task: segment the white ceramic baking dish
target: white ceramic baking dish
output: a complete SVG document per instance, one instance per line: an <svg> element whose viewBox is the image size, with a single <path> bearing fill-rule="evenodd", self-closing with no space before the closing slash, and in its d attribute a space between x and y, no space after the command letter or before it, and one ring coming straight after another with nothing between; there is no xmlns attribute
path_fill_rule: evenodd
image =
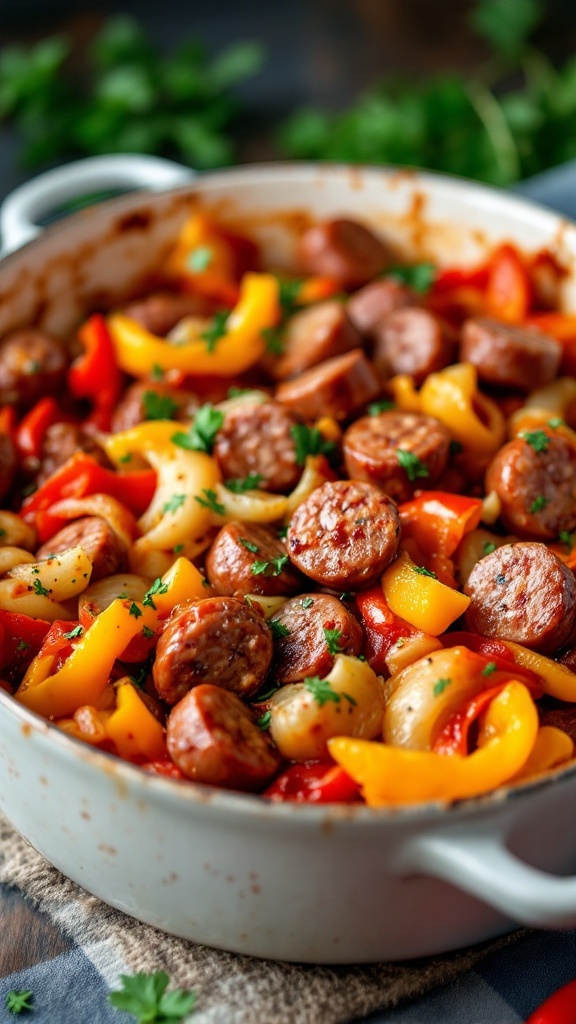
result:
<svg viewBox="0 0 576 1024"><path fill-rule="evenodd" d="M0 692L0 809L47 859L88 890L128 914L178 935L237 952L294 961L344 963L420 957L487 939L520 923L557 927L576 925L576 877L563 877L576 870L576 766L521 787L450 807L435 805L390 812L351 805L326 807L269 804L257 798L154 777L68 737ZM5 202L1 215L6 250L13 250L39 233L34 221L51 206L82 192L127 185L170 189L158 194L137 192L76 214L4 258L0 266L0 333L33 322L64 336L91 305L118 302L159 265L187 214L199 205L258 236L272 265L288 265L296 232L309 219L344 214L370 222L397 247L399 257L429 257L443 264L476 261L497 241L511 240L526 250L550 249L567 267L564 306L576 310L576 228L544 209L481 186L445 177L392 170L300 165L259 166L207 174L189 181L190 173L174 165L138 157L115 157L83 162L54 172L23 187Z"/></svg>

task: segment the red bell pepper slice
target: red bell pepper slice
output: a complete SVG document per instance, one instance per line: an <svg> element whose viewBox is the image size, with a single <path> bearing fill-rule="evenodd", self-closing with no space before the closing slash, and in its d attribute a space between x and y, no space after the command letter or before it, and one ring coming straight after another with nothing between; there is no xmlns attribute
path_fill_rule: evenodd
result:
<svg viewBox="0 0 576 1024"><path fill-rule="evenodd" d="M544 1001L527 1019L526 1024L576 1024L576 978L560 988Z"/></svg>
<svg viewBox="0 0 576 1024"><path fill-rule="evenodd" d="M21 421L15 432L15 442L18 453L21 458L34 457L39 458L45 433L48 427L63 418L56 401L51 397L46 397L39 400Z"/></svg>
<svg viewBox="0 0 576 1024"><path fill-rule="evenodd" d="M470 287L485 291L489 276L489 267L487 263L482 265L469 268L455 267L449 267L438 270L432 288L433 293L445 292L464 287Z"/></svg>
<svg viewBox="0 0 576 1024"><path fill-rule="evenodd" d="M16 427L17 418L15 408L12 406L3 406L0 410L0 434L13 438Z"/></svg>
<svg viewBox="0 0 576 1024"><path fill-rule="evenodd" d="M52 656L56 658L52 671L55 672L61 668L72 651L74 646L74 641L64 635L75 630L79 624L77 620L68 621L64 620L55 620L50 626L42 644L39 653L41 657L48 656Z"/></svg>
<svg viewBox="0 0 576 1024"><path fill-rule="evenodd" d="M482 510L482 500L448 492L426 491L410 501L399 506L403 537L411 537L426 555L439 554L448 558L453 554L465 535L475 529L480 521Z"/></svg>
<svg viewBox="0 0 576 1024"><path fill-rule="evenodd" d="M22 614L0 610L0 668L20 668L29 663L38 653L51 627L51 623Z"/></svg>
<svg viewBox="0 0 576 1024"><path fill-rule="evenodd" d="M525 320L531 305L532 289L527 269L518 251L510 244L503 244L494 252L489 263L489 273L486 294L486 313L510 324L519 324Z"/></svg>
<svg viewBox="0 0 576 1024"><path fill-rule="evenodd" d="M121 393L122 383L122 375L116 361L113 343L104 316L95 313L79 328L78 337L85 350L72 364L68 372L68 385L73 396L77 398L88 398L92 403L92 411L87 421L102 430L110 430L111 416Z"/></svg>
<svg viewBox="0 0 576 1024"><path fill-rule="evenodd" d="M136 515L141 515L150 504L156 488L156 473L152 470L140 470L124 473L118 473L100 466L91 456L83 452L77 452L24 502L21 514L25 521L35 526L42 541L48 539L67 521L55 516L51 516L48 510L58 501L70 497L78 498L97 493L105 493L111 495Z"/></svg>
<svg viewBox="0 0 576 1024"><path fill-rule="evenodd" d="M469 753L468 746L469 732L472 724L502 690L507 682L502 682L497 685L482 691L451 716L444 727L435 739L431 749L435 752L444 755L454 755L465 756Z"/></svg>
<svg viewBox="0 0 576 1024"><path fill-rule="evenodd" d="M494 662L498 671L505 671L522 683L528 688L533 699L537 699L542 696L543 690L538 677L534 672L516 663L509 648L499 639L486 637L466 631L447 633L438 638L444 647L464 646L486 658L488 662Z"/></svg>
<svg viewBox="0 0 576 1024"><path fill-rule="evenodd" d="M419 631L403 620L396 616L390 609L380 586L357 594L355 598L357 607L362 617L365 637L363 652L371 668L378 674L389 675L386 659L389 653L399 640L418 635Z"/></svg>
<svg viewBox="0 0 576 1024"><path fill-rule="evenodd" d="M277 802L290 801L300 803L344 803L357 802L360 798L359 787L339 765L316 764L294 764L284 771L265 791L263 796Z"/></svg>

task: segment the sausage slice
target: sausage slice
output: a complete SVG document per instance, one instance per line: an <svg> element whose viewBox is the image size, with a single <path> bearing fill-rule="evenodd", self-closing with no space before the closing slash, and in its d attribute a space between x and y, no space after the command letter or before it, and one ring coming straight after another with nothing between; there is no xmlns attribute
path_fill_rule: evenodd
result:
<svg viewBox="0 0 576 1024"><path fill-rule="evenodd" d="M329 358L342 354L360 346L362 341L359 333L350 320L342 303L334 300L329 300L299 311L290 318L282 337L282 353L279 357L267 356L266 367L271 376L277 380L282 380L303 372Z"/></svg>
<svg viewBox="0 0 576 1024"><path fill-rule="evenodd" d="M303 573L323 585L336 589L355 589L366 585L379 577L396 553L400 535L400 523L397 508L393 501L378 488L369 483L351 480L328 482L315 490L297 509L292 518L288 532L287 548L292 560Z"/></svg>
<svg viewBox="0 0 576 1024"><path fill-rule="evenodd" d="M0 345L0 405L16 405L22 411L29 408L42 397L58 393L63 385L69 360L63 345L55 339L41 331L29 328L17 331L5 338Z"/></svg>
<svg viewBox="0 0 576 1024"><path fill-rule="evenodd" d="M398 502L409 500L415 489L429 486L439 479L447 466L449 457L450 436L445 426L433 417L420 414L389 411L375 416L363 417L352 424L344 434L343 445L345 464L350 477L357 480L365 480L376 484Z"/></svg>
<svg viewBox="0 0 576 1024"><path fill-rule="evenodd" d="M78 425L64 422L59 422L50 425L46 430L42 443L40 454L40 465L35 482L38 487L70 459L76 452L83 451L90 455L98 464L108 468L113 467L104 450L95 439Z"/></svg>
<svg viewBox="0 0 576 1024"><path fill-rule="evenodd" d="M187 421L193 418L200 405L200 401L196 395L190 392L170 387L166 382L136 382L127 388L115 409L112 420L112 433L127 430L150 419L172 419L180 421Z"/></svg>
<svg viewBox="0 0 576 1024"><path fill-rule="evenodd" d="M269 596L296 594L302 587L304 582L302 575L290 562L284 544L271 529L252 523L234 521L227 524L219 531L206 557L206 570L209 581L219 595L247 594L251 593Z"/></svg>
<svg viewBox="0 0 576 1024"><path fill-rule="evenodd" d="M250 474L258 474L261 478L259 487L266 490L283 493L292 490L300 478L303 468L297 464L295 446L291 431L298 421L291 411L277 402L271 401L260 404L240 404L226 413L222 427L218 432L213 452L225 479L244 479Z"/></svg>
<svg viewBox="0 0 576 1024"><path fill-rule="evenodd" d="M501 547L479 561L473 570L463 591L472 599L466 614L467 627L483 635L512 641L551 655L567 642L572 633L576 616L576 580L572 571L542 543L520 542Z"/></svg>
<svg viewBox="0 0 576 1024"><path fill-rule="evenodd" d="M121 571L125 568L127 554L124 543L106 520L98 516L90 516L73 521L59 531L36 551L37 560L48 559L51 554L57 554L81 544L93 563L91 582Z"/></svg>
<svg viewBox="0 0 576 1024"><path fill-rule="evenodd" d="M17 468L17 454L13 443L10 437L6 434L0 434L0 500L4 499L9 491L13 483Z"/></svg>
<svg viewBox="0 0 576 1024"><path fill-rule="evenodd" d="M539 330L506 324L488 317L468 319L463 325L460 356L461 361L472 363L477 369L480 380L490 384L528 392L552 381L558 373L562 356L562 347L559 342Z"/></svg>
<svg viewBox="0 0 576 1024"><path fill-rule="evenodd" d="M167 746L171 758L187 777L194 781L241 791L257 792L263 789L280 767L280 757L268 733L260 730L251 713L242 703L238 696L215 685L202 684L187 693L171 711L167 725Z"/></svg>
<svg viewBox="0 0 576 1024"><path fill-rule="evenodd" d="M158 643L153 670L153 679L158 695L173 706L191 689L206 681L245 697L251 696L263 682L272 661L272 643L270 631L259 610L236 598L219 596L203 599L183 608L179 608L172 614Z"/></svg>
<svg viewBox="0 0 576 1024"><path fill-rule="evenodd" d="M562 531L570 532L576 528L576 450L569 441L559 433L547 428L516 437L501 448L490 465L486 475L486 492L497 492L501 505L501 519L507 529L523 538L554 539Z"/></svg>
<svg viewBox="0 0 576 1024"><path fill-rule="evenodd" d="M304 274L326 275L337 279L343 288L348 289L358 287L368 282L386 267L390 261L389 250L374 233L358 221L342 218L323 222L307 230L300 239L298 249L298 260Z"/></svg>
<svg viewBox="0 0 576 1024"><path fill-rule="evenodd" d="M298 415L305 419L314 420L322 416L330 416L338 420L346 419L378 395L381 389L379 382L372 365L360 349L356 349L346 354L327 360L303 374L279 385L276 392L277 399Z"/></svg>
<svg viewBox="0 0 576 1024"><path fill-rule="evenodd" d="M376 329L376 342L373 357L378 372L385 377L400 374L407 374L413 377L416 384L420 385L430 373L439 371L450 364L454 359L456 350L455 342L448 329L437 316L427 310L412 306L407 306L391 313Z"/></svg>
<svg viewBox="0 0 576 1024"><path fill-rule="evenodd" d="M370 282L351 296L346 305L346 311L351 321L361 334L370 338L374 336L379 325L396 310L408 306L415 306L417 301L416 294L403 282L391 276L386 278Z"/></svg>
<svg viewBox="0 0 576 1024"><path fill-rule="evenodd" d="M164 338L176 325L179 321L188 316L205 316L209 314L210 308L205 298L197 294L180 293L165 291L160 291L151 294L124 307L123 313L138 323L150 332Z"/></svg>
<svg viewBox="0 0 576 1024"><path fill-rule="evenodd" d="M282 684L297 682L309 676L325 677L331 670L334 664L334 655L329 648L325 630L334 631L333 635L341 653L355 655L360 652L363 641L363 633L361 627L352 614L338 599L330 595L315 593L303 594L288 601L273 618L273 622L279 623L282 628L275 640L274 679Z"/></svg>

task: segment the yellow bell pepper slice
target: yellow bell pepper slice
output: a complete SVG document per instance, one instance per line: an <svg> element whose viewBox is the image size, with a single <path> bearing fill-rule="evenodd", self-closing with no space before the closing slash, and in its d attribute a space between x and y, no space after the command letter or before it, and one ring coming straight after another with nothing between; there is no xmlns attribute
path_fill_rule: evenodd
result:
<svg viewBox="0 0 576 1024"><path fill-rule="evenodd" d="M157 610L161 614L168 614L177 605L190 600L201 599L213 593L212 588L205 585L207 582L196 567L186 558L180 557L162 578L162 588L152 597ZM163 587L167 587L165 593Z"/></svg>
<svg viewBox="0 0 576 1024"><path fill-rule="evenodd" d="M574 756L574 743L569 735L561 729L551 726L541 726L538 732L533 750L524 765L514 778L514 781L536 776L547 770L569 761Z"/></svg>
<svg viewBox="0 0 576 1024"><path fill-rule="evenodd" d="M505 645L511 652L514 662L534 672L540 679L544 692L549 695L558 699L569 702L576 702L576 674L566 666L547 657L511 641L504 641Z"/></svg>
<svg viewBox="0 0 576 1024"><path fill-rule="evenodd" d="M429 575L419 573L419 569L405 551L402 551L386 570L382 578L383 591L387 602L393 614L403 619L416 628L432 636L438 636L465 612L471 599Z"/></svg>
<svg viewBox="0 0 576 1024"><path fill-rule="evenodd" d="M60 718L74 713L78 707L85 705L95 705L106 687L114 662L123 652L131 639L143 630L144 625L154 629L157 621L156 612L147 606L117 599L97 617L79 641L61 669L53 675L49 674L54 658L34 659L15 695L15 699L30 709L48 718ZM140 613L137 617L129 611L134 604Z"/></svg>
<svg viewBox="0 0 576 1024"><path fill-rule="evenodd" d="M245 371L258 361L265 349L263 331L276 325L280 317L277 279L271 274L246 273L242 279L239 300L228 318L223 336L217 340L212 351L200 335L183 344L173 344L153 334L121 312L108 316L108 326L114 346L117 363L122 370L136 377L148 377L155 366L164 371L174 369L193 375L231 376Z"/></svg>
<svg viewBox="0 0 576 1024"><path fill-rule="evenodd" d="M409 750L371 741L362 741L344 737L333 738L327 742L330 755L362 788L363 796L370 807L436 800L454 800L477 796L497 788L517 773L527 761L535 744L538 728L538 713L526 687L515 681L508 684L494 699L487 710L484 725L485 744L467 757L447 756L428 751Z"/></svg>
<svg viewBox="0 0 576 1024"><path fill-rule="evenodd" d="M505 438L505 420L497 405L478 390L477 383L477 371L471 364L461 363L429 375L426 379L420 391L416 392L410 377L402 376L391 380L390 385L396 403L402 411L421 412L433 416L445 424L453 438L468 451L480 455L490 455L500 447Z"/></svg>
<svg viewBox="0 0 576 1024"><path fill-rule="evenodd" d="M167 756L167 750L163 728L140 697L132 683L127 680L119 682L117 689L117 706L106 722L106 732L113 742L120 757L130 761L142 757L152 760Z"/></svg>

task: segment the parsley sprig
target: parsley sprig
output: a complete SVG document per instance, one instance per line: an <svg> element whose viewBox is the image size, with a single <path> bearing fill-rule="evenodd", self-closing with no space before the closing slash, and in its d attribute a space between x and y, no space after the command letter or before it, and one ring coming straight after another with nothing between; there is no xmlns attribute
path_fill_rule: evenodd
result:
<svg viewBox="0 0 576 1024"><path fill-rule="evenodd" d="M132 975L120 975L121 989L110 993L109 998L111 1005L117 1009L133 1014L138 1024L181 1024L184 1018L194 1010L197 1000L194 992L177 989L167 992L169 977L165 971L157 971L149 974L142 972Z"/></svg>
<svg viewBox="0 0 576 1024"><path fill-rule="evenodd" d="M31 1011L33 1008L32 1004L33 994L30 990L12 990L7 993L5 1000L5 1007L12 1014L17 1015Z"/></svg>
<svg viewBox="0 0 576 1024"><path fill-rule="evenodd" d="M221 310L215 313L212 322L208 328L201 333L200 337L205 341L208 353L213 353L219 340L227 334L227 322L231 311L227 309Z"/></svg>
<svg viewBox="0 0 576 1024"><path fill-rule="evenodd" d="M144 596L142 603L144 606L148 606L155 610L156 610L156 606L153 600L154 596L166 594L168 590L168 584L164 583L163 582L161 577L157 577Z"/></svg>
<svg viewBox="0 0 576 1024"><path fill-rule="evenodd" d="M229 479L225 481L225 487L234 493L241 494L247 491L257 489L260 487L263 479L262 474L256 473L249 473L245 478L237 479Z"/></svg>
<svg viewBox="0 0 576 1024"><path fill-rule="evenodd" d="M410 482L414 482L418 478L425 478L429 477L429 471L425 464L412 452L406 449L398 448L396 451L398 462L405 471Z"/></svg>
<svg viewBox="0 0 576 1024"><path fill-rule="evenodd" d="M191 426L187 432L176 432L171 439L174 444L187 450L200 451L211 455L217 435L224 422L224 415L221 411L214 408L211 403L205 403L198 411Z"/></svg>
<svg viewBox="0 0 576 1024"><path fill-rule="evenodd" d="M408 285L414 291L420 294L426 294L430 289L434 281L437 270L434 264L429 262L422 262L414 265L396 266L390 267L383 274L387 277L391 276Z"/></svg>
<svg viewBox="0 0 576 1024"><path fill-rule="evenodd" d="M329 680L316 677L306 677L304 680L305 687L312 695L317 704L322 707L329 702L340 703L343 696L353 707L357 705L356 700L349 694L340 694L334 691Z"/></svg>
<svg viewBox="0 0 576 1024"><path fill-rule="evenodd" d="M289 562L289 555L282 555L266 561L255 561L252 566L251 570L253 575L280 576L284 568Z"/></svg>
<svg viewBox="0 0 576 1024"><path fill-rule="evenodd" d="M324 627L323 631L327 649L330 654L334 656L342 652L341 644L342 640L342 633L338 628L330 629Z"/></svg>
<svg viewBox="0 0 576 1024"><path fill-rule="evenodd" d="M326 440L318 428L309 427L303 424L296 424L291 429L291 435L295 444L296 461L298 465L304 465L306 461L307 456L323 454L329 459L333 456L336 450L336 444L332 441Z"/></svg>
<svg viewBox="0 0 576 1024"><path fill-rule="evenodd" d="M179 407L177 402L172 399L169 395L164 395L152 390L148 390L143 393L142 398L142 403L146 420L172 420L177 412Z"/></svg>
<svg viewBox="0 0 576 1024"><path fill-rule="evenodd" d="M200 493L205 496L195 496L194 501L218 515L224 516L226 512L225 506L218 501L218 496L214 490L205 488Z"/></svg>

